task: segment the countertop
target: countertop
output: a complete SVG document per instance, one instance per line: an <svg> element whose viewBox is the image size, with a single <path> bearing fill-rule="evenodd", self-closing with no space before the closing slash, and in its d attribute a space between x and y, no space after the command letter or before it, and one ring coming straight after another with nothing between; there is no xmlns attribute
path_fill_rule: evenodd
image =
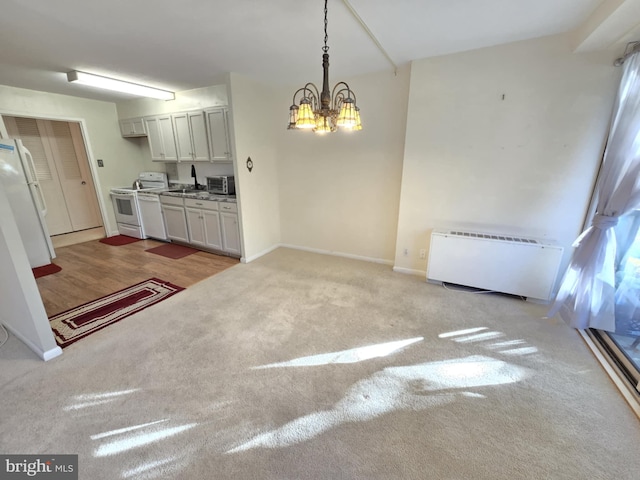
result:
<svg viewBox="0 0 640 480"><path fill-rule="evenodd" d="M237 203L236 195L223 195L211 193L205 190L200 190L196 191L192 189L177 189L173 188L166 191L160 192L160 195L178 197L222 202Z"/></svg>

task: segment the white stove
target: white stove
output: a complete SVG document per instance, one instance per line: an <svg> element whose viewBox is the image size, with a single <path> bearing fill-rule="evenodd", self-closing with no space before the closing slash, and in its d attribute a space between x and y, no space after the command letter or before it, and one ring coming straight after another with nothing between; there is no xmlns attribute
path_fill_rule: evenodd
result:
<svg viewBox="0 0 640 480"><path fill-rule="evenodd" d="M145 222L140 210L138 194L146 192L158 192L168 188L168 182L166 174L162 172L141 172L134 184L138 184L143 188L125 187L119 187L111 188L110 193L113 201L115 214L119 233L125 235L143 239L149 236L145 231ZM155 230L150 224L151 230Z"/></svg>
<svg viewBox="0 0 640 480"><path fill-rule="evenodd" d="M125 187L119 187L111 188L110 192L121 194L134 193L142 191L149 191L160 190L168 188L168 182L166 173L160 172L141 172L138 177L135 183L139 182L143 188Z"/></svg>

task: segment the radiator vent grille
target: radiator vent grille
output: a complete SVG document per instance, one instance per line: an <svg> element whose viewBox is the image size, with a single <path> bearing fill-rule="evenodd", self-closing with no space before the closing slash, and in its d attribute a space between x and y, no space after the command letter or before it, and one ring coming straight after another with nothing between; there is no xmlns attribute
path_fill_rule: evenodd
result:
<svg viewBox="0 0 640 480"><path fill-rule="evenodd" d="M455 236L476 238L497 240L517 242L527 244L538 244L539 242L533 239L519 237L500 235L469 232L455 231L449 231L448 234Z"/></svg>

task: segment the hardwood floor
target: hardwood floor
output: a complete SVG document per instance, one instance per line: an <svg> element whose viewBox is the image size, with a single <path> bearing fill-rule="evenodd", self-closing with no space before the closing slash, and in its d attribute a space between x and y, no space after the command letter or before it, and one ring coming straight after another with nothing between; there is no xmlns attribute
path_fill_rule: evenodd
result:
<svg viewBox="0 0 640 480"><path fill-rule="evenodd" d="M54 263L62 268L61 272L36 279L48 317L117 291L152 277L156 277L183 287L188 287L240 262L236 259L204 252L199 252L176 260L143 251L164 244L154 240L144 240L121 246L110 246L96 240L88 242L57 248Z"/></svg>

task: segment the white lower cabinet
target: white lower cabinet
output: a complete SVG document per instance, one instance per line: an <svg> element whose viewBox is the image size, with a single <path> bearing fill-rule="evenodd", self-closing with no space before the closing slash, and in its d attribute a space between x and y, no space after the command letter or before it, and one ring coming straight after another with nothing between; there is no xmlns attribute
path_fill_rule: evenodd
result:
<svg viewBox="0 0 640 480"><path fill-rule="evenodd" d="M202 219L202 210L191 208L185 208L187 223L189 234L189 243L199 246L205 246L205 238L204 227Z"/></svg>
<svg viewBox="0 0 640 480"><path fill-rule="evenodd" d="M212 211L202 210L205 234L206 246L209 248L213 248L219 250L225 250L223 246L222 239L220 221L220 215L218 211Z"/></svg>
<svg viewBox="0 0 640 480"><path fill-rule="evenodd" d="M167 237L170 239L185 242L189 242L189 238L184 207L172 205L162 205L163 214L167 231Z"/></svg>
<svg viewBox="0 0 640 480"><path fill-rule="evenodd" d="M184 201L189 232L189 243L200 247L222 251L235 255L240 255L240 243L238 226L237 205L230 203L204 200L186 199Z"/></svg>
<svg viewBox="0 0 640 480"><path fill-rule="evenodd" d="M202 200L160 195L162 208L168 239L190 244L197 247L225 252L231 255L241 256L240 235L237 208L237 203Z"/></svg>
<svg viewBox="0 0 640 480"><path fill-rule="evenodd" d="M239 226L238 223L237 204L229 203L221 203L220 208L220 220L222 235L223 248L227 253L241 255Z"/></svg>
<svg viewBox="0 0 640 480"><path fill-rule="evenodd" d="M184 242L189 242L189 237L183 198L177 197L161 196L160 197L163 215L168 239Z"/></svg>
<svg viewBox="0 0 640 480"><path fill-rule="evenodd" d="M189 230L190 243L199 246L219 250L224 250L221 237L220 219L218 209L218 202L187 199L185 201L187 222Z"/></svg>

